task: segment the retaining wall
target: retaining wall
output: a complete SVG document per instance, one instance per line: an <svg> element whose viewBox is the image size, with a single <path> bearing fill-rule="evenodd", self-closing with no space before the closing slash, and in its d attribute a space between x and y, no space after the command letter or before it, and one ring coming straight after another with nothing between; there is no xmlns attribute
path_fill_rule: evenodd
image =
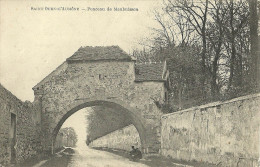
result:
<svg viewBox="0 0 260 167"><path fill-rule="evenodd" d="M259 149L260 145L259 140L259 134L260 130L259 126L260 122L260 94L246 96L237 98L229 101L212 103L205 105L184 110L174 113L162 115L161 148L161 154L175 159L191 161L193 160L207 162L217 164L221 166L257 167L259 158Z"/></svg>
<svg viewBox="0 0 260 167"><path fill-rule="evenodd" d="M90 146L93 147L103 147L115 149L119 149L129 151L131 150L131 146L136 146L134 147L140 148L141 147L140 138L138 132L134 126L135 125L130 125L126 127L119 130L117 130L105 136L99 138L90 143Z"/></svg>

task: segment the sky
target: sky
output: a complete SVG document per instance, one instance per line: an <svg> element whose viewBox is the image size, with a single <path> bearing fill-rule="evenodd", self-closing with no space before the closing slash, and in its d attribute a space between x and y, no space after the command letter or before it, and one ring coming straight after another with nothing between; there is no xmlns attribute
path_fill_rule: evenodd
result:
<svg viewBox="0 0 260 167"><path fill-rule="evenodd" d="M149 37L151 31L149 27L158 26L153 17L151 11L159 7L162 2L155 0L112 0L106 1L102 0L92 1L87 0L75 1L39 1L41 0L33 1L14 1L16 0L8 1L0 0L0 83L17 97L23 101L28 100L33 102L34 98L32 88L61 64L76 51L81 46L99 46L118 45L129 54L132 49L140 47L138 43L142 38ZM31 10L32 6L33 8L58 7L77 7L81 9L93 8L124 7L138 8L138 12L94 11L61 11Z"/></svg>

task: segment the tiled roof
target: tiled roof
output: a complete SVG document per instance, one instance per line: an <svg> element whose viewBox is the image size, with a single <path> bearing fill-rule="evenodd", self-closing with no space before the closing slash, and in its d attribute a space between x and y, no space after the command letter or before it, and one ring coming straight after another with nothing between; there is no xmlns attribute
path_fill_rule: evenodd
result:
<svg viewBox="0 0 260 167"><path fill-rule="evenodd" d="M97 46L95 47L88 46L84 47L80 47L72 56L67 59L67 61L89 61L108 60L126 60L130 61L132 60L131 56L130 56L125 52L118 46Z"/></svg>
<svg viewBox="0 0 260 167"><path fill-rule="evenodd" d="M135 66L135 81L139 82L148 81L166 81L166 77L165 75L167 71L166 70L166 62L145 62L147 63L137 64Z"/></svg>

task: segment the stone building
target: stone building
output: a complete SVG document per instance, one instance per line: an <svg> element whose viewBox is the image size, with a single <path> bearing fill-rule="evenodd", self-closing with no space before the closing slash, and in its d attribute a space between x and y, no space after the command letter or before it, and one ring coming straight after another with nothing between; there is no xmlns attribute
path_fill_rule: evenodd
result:
<svg viewBox="0 0 260 167"><path fill-rule="evenodd" d="M37 154L37 152L41 149L40 146L39 136L40 132L40 115L36 112L34 112L33 108L33 104L29 102L23 102L16 97L10 92L7 90L0 84L0 165L5 165L5 164L21 162L26 159L31 157Z"/></svg>
<svg viewBox="0 0 260 167"><path fill-rule="evenodd" d="M141 147L144 153L158 153L160 146L160 118L162 114L161 110L158 104L163 104L167 102L168 72L166 62L137 64L134 58L129 55L117 46L110 46L108 47L81 47L69 58L61 65L33 88L35 96L34 102L24 102L18 99L1 85L0 86L0 164L18 163L39 153L53 150L57 134L65 120L74 113L83 108L88 107L94 107L107 113L102 115L105 121L101 122L98 121L100 117L93 121L96 127L96 131L89 132L93 140L131 124L134 125L139 134ZM101 128L108 125L110 124L109 128ZM122 117L124 121L119 121Z"/></svg>
<svg viewBox="0 0 260 167"><path fill-rule="evenodd" d="M141 141L142 149L143 153L158 153L160 146L160 117L163 114L158 104L164 104L167 100L168 72L166 62L136 64L135 59L130 56L117 46L97 47L90 47L88 46L80 48L61 65L33 88L35 95L35 103L39 103L39 111L42 111L42 133L44 137L42 143L46 151L52 149L57 134L60 128L66 119L74 113L83 108L88 107L101 107L105 108L104 112L106 112L103 117L106 120L102 122L92 121L96 126L96 132L90 132L93 140L118 129L119 117L124 117L131 121L122 121L120 127L126 126L130 123L134 125L139 133ZM99 125L108 127L109 128L97 128ZM105 125L112 122L116 122L108 126ZM98 131L98 136L93 134ZM109 116L108 120L105 116Z"/></svg>

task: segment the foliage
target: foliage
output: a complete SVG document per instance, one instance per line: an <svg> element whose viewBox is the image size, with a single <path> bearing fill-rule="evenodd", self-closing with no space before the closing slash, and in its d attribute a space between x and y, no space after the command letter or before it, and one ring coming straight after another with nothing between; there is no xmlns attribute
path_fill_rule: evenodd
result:
<svg viewBox="0 0 260 167"><path fill-rule="evenodd" d="M257 52L259 53L257 33L257 28L256 24L258 20L256 9L257 0L252 0L248 1L244 0L238 1L201 0L196 1L192 0L165 0L163 4L162 10L154 11L154 17L160 28L153 28L153 34L154 38L148 41L144 45L145 47L149 46L149 49L133 52L139 61L156 60L167 60L170 75L171 85L170 96L172 101L173 107L180 109L202 104L210 101L223 100L259 91L258 85L256 77L257 72L257 61L259 61L259 56Z"/></svg>
<svg viewBox="0 0 260 167"><path fill-rule="evenodd" d="M74 129L75 128L69 127L64 128L60 129L59 133L64 135L62 136L68 140L73 141L73 143L72 141L74 147L77 141L78 141L78 137Z"/></svg>

